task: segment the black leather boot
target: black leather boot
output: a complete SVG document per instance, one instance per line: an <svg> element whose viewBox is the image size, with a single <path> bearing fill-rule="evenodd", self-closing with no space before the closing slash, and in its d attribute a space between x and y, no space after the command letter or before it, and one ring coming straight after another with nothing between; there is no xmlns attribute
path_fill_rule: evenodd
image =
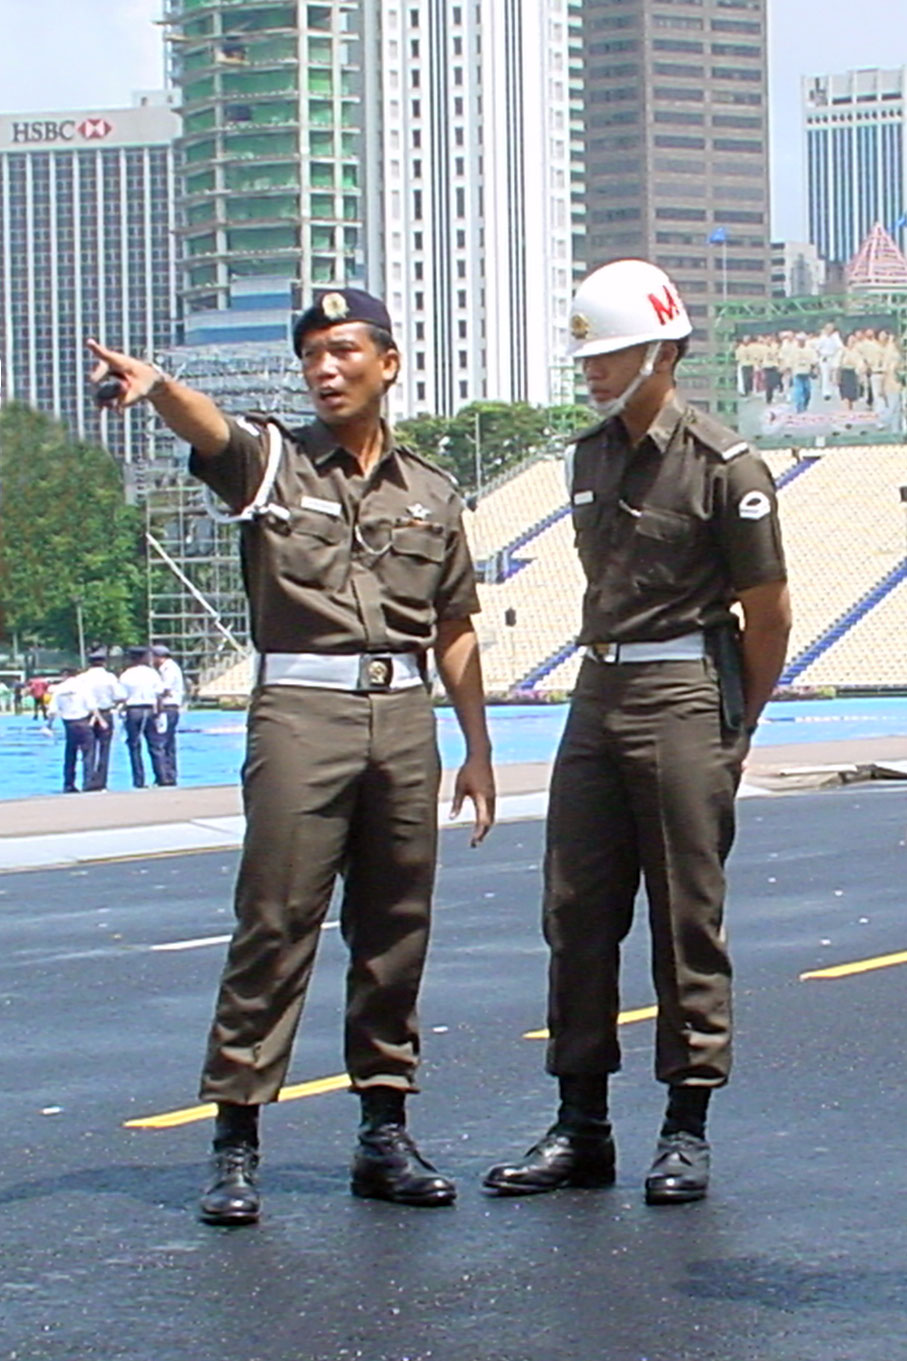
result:
<svg viewBox="0 0 907 1361"><path fill-rule="evenodd" d="M566 1187L606 1187L614 1184L616 1173L616 1153L610 1124L607 1118L607 1096L606 1079L589 1077L560 1078L561 1103L557 1121L538 1142L529 1149L521 1162L497 1165L488 1170L482 1186L498 1195L538 1194Z"/></svg>
<svg viewBox="0 0 907 1361"><path fill-rule="evenodd" d="M705 1138L681 1130L672 1134L659 1136L655 1156L645 1182L645 1199L648 1204L655 1205L688 1202L704 1198L708 1191L710 1159L709 1145Z"/></svg>
<svg viewBox="0 0 907 1361"><path fill-rule="evenodd" d="M200 1202L200 1219L209 1224L233 1226L257 1222L260 1212L260 1197L256 1183L256 1173L259 1162L258 1143L258 1107L221 1103L218 1108L209 1179Z"/></svg>
<svg viewBox="0 0 907 1361"><path fill-rule="evenodd" d="M260 1197L257 1189L255 1175L259 1160L257 1149L248 1144L226 1144L212 1152L210 1180L200 1200L200 1218L206 1223L218 1225L241 1225L257 1222L260 1212Z"/></svg>
<svg viewBox="0 0 907 1361"><path fill-rule="evenodd" d="M710 1164L710 1149L705 1137L706 1120L711 1088L679 1085L670 1087L667 1107L653 1162L645 1181L645 1198L647 1203L654 1205L688 1202L704 1198L708 1191Z"/></svg>
<svg viewBox="0 0 907 1361"><path fill-rule="evenodd" d="M361 1092L363 1116L351 1170L351 1191L357 1196L391 1201L395 1203L425 1207L451 1205L456 1197L456 1189L452 1181L442 1175L422 1156L405 1127L404 1093L388 1088L369 1088Z"/></svg>

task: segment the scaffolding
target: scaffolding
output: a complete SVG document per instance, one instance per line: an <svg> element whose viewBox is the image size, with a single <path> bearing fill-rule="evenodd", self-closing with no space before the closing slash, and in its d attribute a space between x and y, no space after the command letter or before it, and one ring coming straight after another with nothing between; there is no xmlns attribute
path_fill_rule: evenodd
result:
<svg viewBox="0 0 907 1361"><path fill-rule="evenodd" d="M145 510L149 637L170 647L191 680L205 682L247 651L250 645L247 608L240 567L238 531L235 525L216 523L205 510L201 485L187 474L188 448L161 426L155 430L152 460L137 471L136 493ZM182 382L207 394L227 415L256 410L276 415L292 427L311 419L311 411L295 359L271 345L251 343L208 347L178 347L155 356L164 369Z"/></svg>

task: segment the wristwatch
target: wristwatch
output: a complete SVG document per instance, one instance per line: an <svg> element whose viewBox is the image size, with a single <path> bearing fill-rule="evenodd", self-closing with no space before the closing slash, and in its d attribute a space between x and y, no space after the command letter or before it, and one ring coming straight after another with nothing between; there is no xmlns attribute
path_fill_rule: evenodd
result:
<svg viewBox="0 0 907 1361"><path fill-rule="evenodd" d="M147 399L151 397L165 385L169 380L169 375L161 368L156 363L149 361L149 366L153 371L155 375L149 388L142 396Z"/></svg>

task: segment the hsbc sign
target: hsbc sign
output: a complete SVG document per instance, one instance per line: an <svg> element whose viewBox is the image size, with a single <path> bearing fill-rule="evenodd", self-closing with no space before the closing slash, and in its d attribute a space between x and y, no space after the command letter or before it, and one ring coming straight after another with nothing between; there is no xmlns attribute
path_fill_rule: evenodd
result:
<svg viewBox="0 0 907 1361"><path fill-rule="evenodd" d="M103 116L97 117L89 116L77 121L74 117L60 120L43 119L31 121L15 121L10 124L11 143L16 144L48 144L70 143L77 141L102 141L114 131L113 124Z"/></svg>

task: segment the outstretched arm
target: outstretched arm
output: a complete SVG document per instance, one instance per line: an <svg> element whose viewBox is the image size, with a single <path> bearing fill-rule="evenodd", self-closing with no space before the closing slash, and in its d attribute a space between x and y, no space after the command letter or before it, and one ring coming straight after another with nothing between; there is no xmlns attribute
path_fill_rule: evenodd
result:
<svg viewBox="0 0 907 1361"><path fill-rule="evenodd" d="M155 366L143 360L107 348L90 338L86 343L99 362L89 377L95 386L105 378L113 376L120 380L120 394L104 404L120 412L141 400L148 400L166 425L179 437L191 445L202 456L219 454L228 444L229 432L225 417L211 399L165 375Z"/></svg>

